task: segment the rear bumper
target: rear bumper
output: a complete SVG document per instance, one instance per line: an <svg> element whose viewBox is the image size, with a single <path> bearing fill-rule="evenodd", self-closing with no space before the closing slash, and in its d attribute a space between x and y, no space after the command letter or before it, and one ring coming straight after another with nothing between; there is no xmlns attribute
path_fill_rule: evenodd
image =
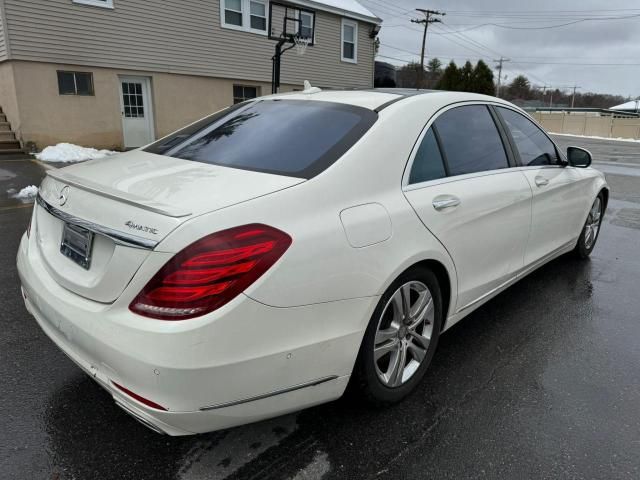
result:
<svg viewBox="0 0 640 480"><path fill-rule="evenodd" d="M17 261L26 306L43 330L62 351L106 390L121 408L152 429L172 435L184 435L221 429L269 418L332 400L341 396L348 382L364 331L377 300L373 297L291 308L268 307L242 295L218 311L201 318L179 322L166 322L139 317L126 309L126 302L107 305L87 300L62 288L50 277L25 236L22 240ZM149 407L118 389L114 382L164 407L166 411Z"/></svg>

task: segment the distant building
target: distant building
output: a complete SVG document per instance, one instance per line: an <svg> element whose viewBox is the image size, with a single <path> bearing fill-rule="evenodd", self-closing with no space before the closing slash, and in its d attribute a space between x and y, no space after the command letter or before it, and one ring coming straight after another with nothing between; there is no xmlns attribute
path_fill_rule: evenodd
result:
<svg viewBox="0 0 640 480"><path fill-rule="evenodd" d="M611 111L612 110L627 112L631 112L638 113L640 110L640 99L638 100L634 100L618 105L611 107Z"/></svg>
<svg viewBox="0 0 640 480"><path fill-rule="evenodd" d="M374 86L378 88L395 88L397 85L397 74L396 67L389 63L377 61L376 60L375 65Z"/></svg>

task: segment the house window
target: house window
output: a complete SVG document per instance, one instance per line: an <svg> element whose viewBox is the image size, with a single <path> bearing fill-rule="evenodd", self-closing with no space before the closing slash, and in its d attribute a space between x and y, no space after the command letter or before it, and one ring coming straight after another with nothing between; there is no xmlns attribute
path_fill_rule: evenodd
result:
<svg viewBox="0 0 640 480"><path fill-rule="evenodd" d="M300 12L300 36L304 38L311 38L313 30L313 15L307 12Z"/></svg>
<svg viewBox="0 0 640 480"><path fill-rule="evenodd" d="M223 0L224 4L224 24L228 26L232 26L243 27L242 0Z"/></svg>
<svg viewBox="0 0 640 480"><path fill-rule="evenodd" d="M357 22L342 19L342 45L341 60L344 62L357 63L357 46L358 26Z"/></svg>
<svg viewBox="0 0 640 480"><path fill-rule="evenodd" d="M253 32L263 34L267 34L267 25L268 21L267 12L267 0L221 0L221 9L222 27Z"/></svg>
<svg viewBox="0 0 640 480"><path fill-rule="evenodd" d="M73 3L86 5L95 6L106 8L114 8L113 4L113 0L73 0Z"/></svg>
<svg viewBox="0 0 640 480"><path fill-rule="evenodd" d="M264 2L251 0L250 3L250 27L252 30L267 31L267 20L266 5Z"/></svg>
<svg viewBox="0 0 640 480"><path fill-rule="evenodd" d="M257 98L259 95L258 87L254 86L233 85L233 96L234 104L238 104L247 100Z"/></svg>
<svg viewBox="0 0 640 480"><path fill-rule="evenodd" d="M91 72L79 72L57 71L59 94L62 95L78 95L89 96L94 95L93 77Z"/></svg>

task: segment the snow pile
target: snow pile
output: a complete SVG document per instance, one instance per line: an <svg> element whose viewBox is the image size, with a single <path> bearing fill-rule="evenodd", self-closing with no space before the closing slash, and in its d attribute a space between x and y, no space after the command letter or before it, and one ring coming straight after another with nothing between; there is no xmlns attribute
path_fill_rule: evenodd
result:
<svg viewBox="0 0 640 480"><path fill-rule="evenodd" d="M101 159L116 154L117 152L106 150L99 150L92 148L83 147L67 143L60 143L56 145L47 147L40 153L36 154L36 158L44 162L76 162L88 160Z"/></svg>
<svg viewBox="0 0 640 480"><path fill-rule="evenodd" d="M38 187L34 186L35 185L31 185L21 189L18 193L15 193L11 195L12 198L21 199L28 199L35 198L38 192ZM10 190L8 193L12 192Z"/></svg>

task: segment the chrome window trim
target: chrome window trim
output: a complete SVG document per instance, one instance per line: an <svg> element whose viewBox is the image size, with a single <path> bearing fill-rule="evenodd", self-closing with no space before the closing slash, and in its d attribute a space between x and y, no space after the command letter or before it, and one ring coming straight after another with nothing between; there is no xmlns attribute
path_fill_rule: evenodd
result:
<svg viewBox="0 0 640 480"><path fill-rule="evenodd" d="M118 245L141 249L152 250L158 245L158 241L148 239L99 225L90 221L84 220L62 211L46 202L38 192L36 200L39 205L52 216L61 220L66 223L78 226L97 234L105 236L111 239Z"/></svg>
<svg viewBox="0 0 640 480"><path fill-rule="evenodd" d="M211 406L201 407L199 411L208 411L247 403L283 394L318 385L338 379L339 377L335 375L324 377L315 380L264 394L233 401L217 404Z"/></svg>
<svg viewBox="0 0 640 480"><path fill-rule="evenodd" d="M495 174L495 172L507 171L511 171L519 166L512 166L509 159L509 154L504 144L505 152L509 165L505 168L475 172L459 175L452 175L433 180L413 184L409 182L410 173L419 148L429 129L441 115L454 108L470 106L503 106L501 102L474 100L462 100L444 106L435 112L429 117L414 144L404 168L401 185L403 191L413 190L413 185L420 185L420 188L435 184L441 180L447 180L468 178L472 178L478 175L489 174ZM502 143L502 137L497 125L495 125L496 131L500 137ZM426 183L430 185L421 185Z"/></svg>

